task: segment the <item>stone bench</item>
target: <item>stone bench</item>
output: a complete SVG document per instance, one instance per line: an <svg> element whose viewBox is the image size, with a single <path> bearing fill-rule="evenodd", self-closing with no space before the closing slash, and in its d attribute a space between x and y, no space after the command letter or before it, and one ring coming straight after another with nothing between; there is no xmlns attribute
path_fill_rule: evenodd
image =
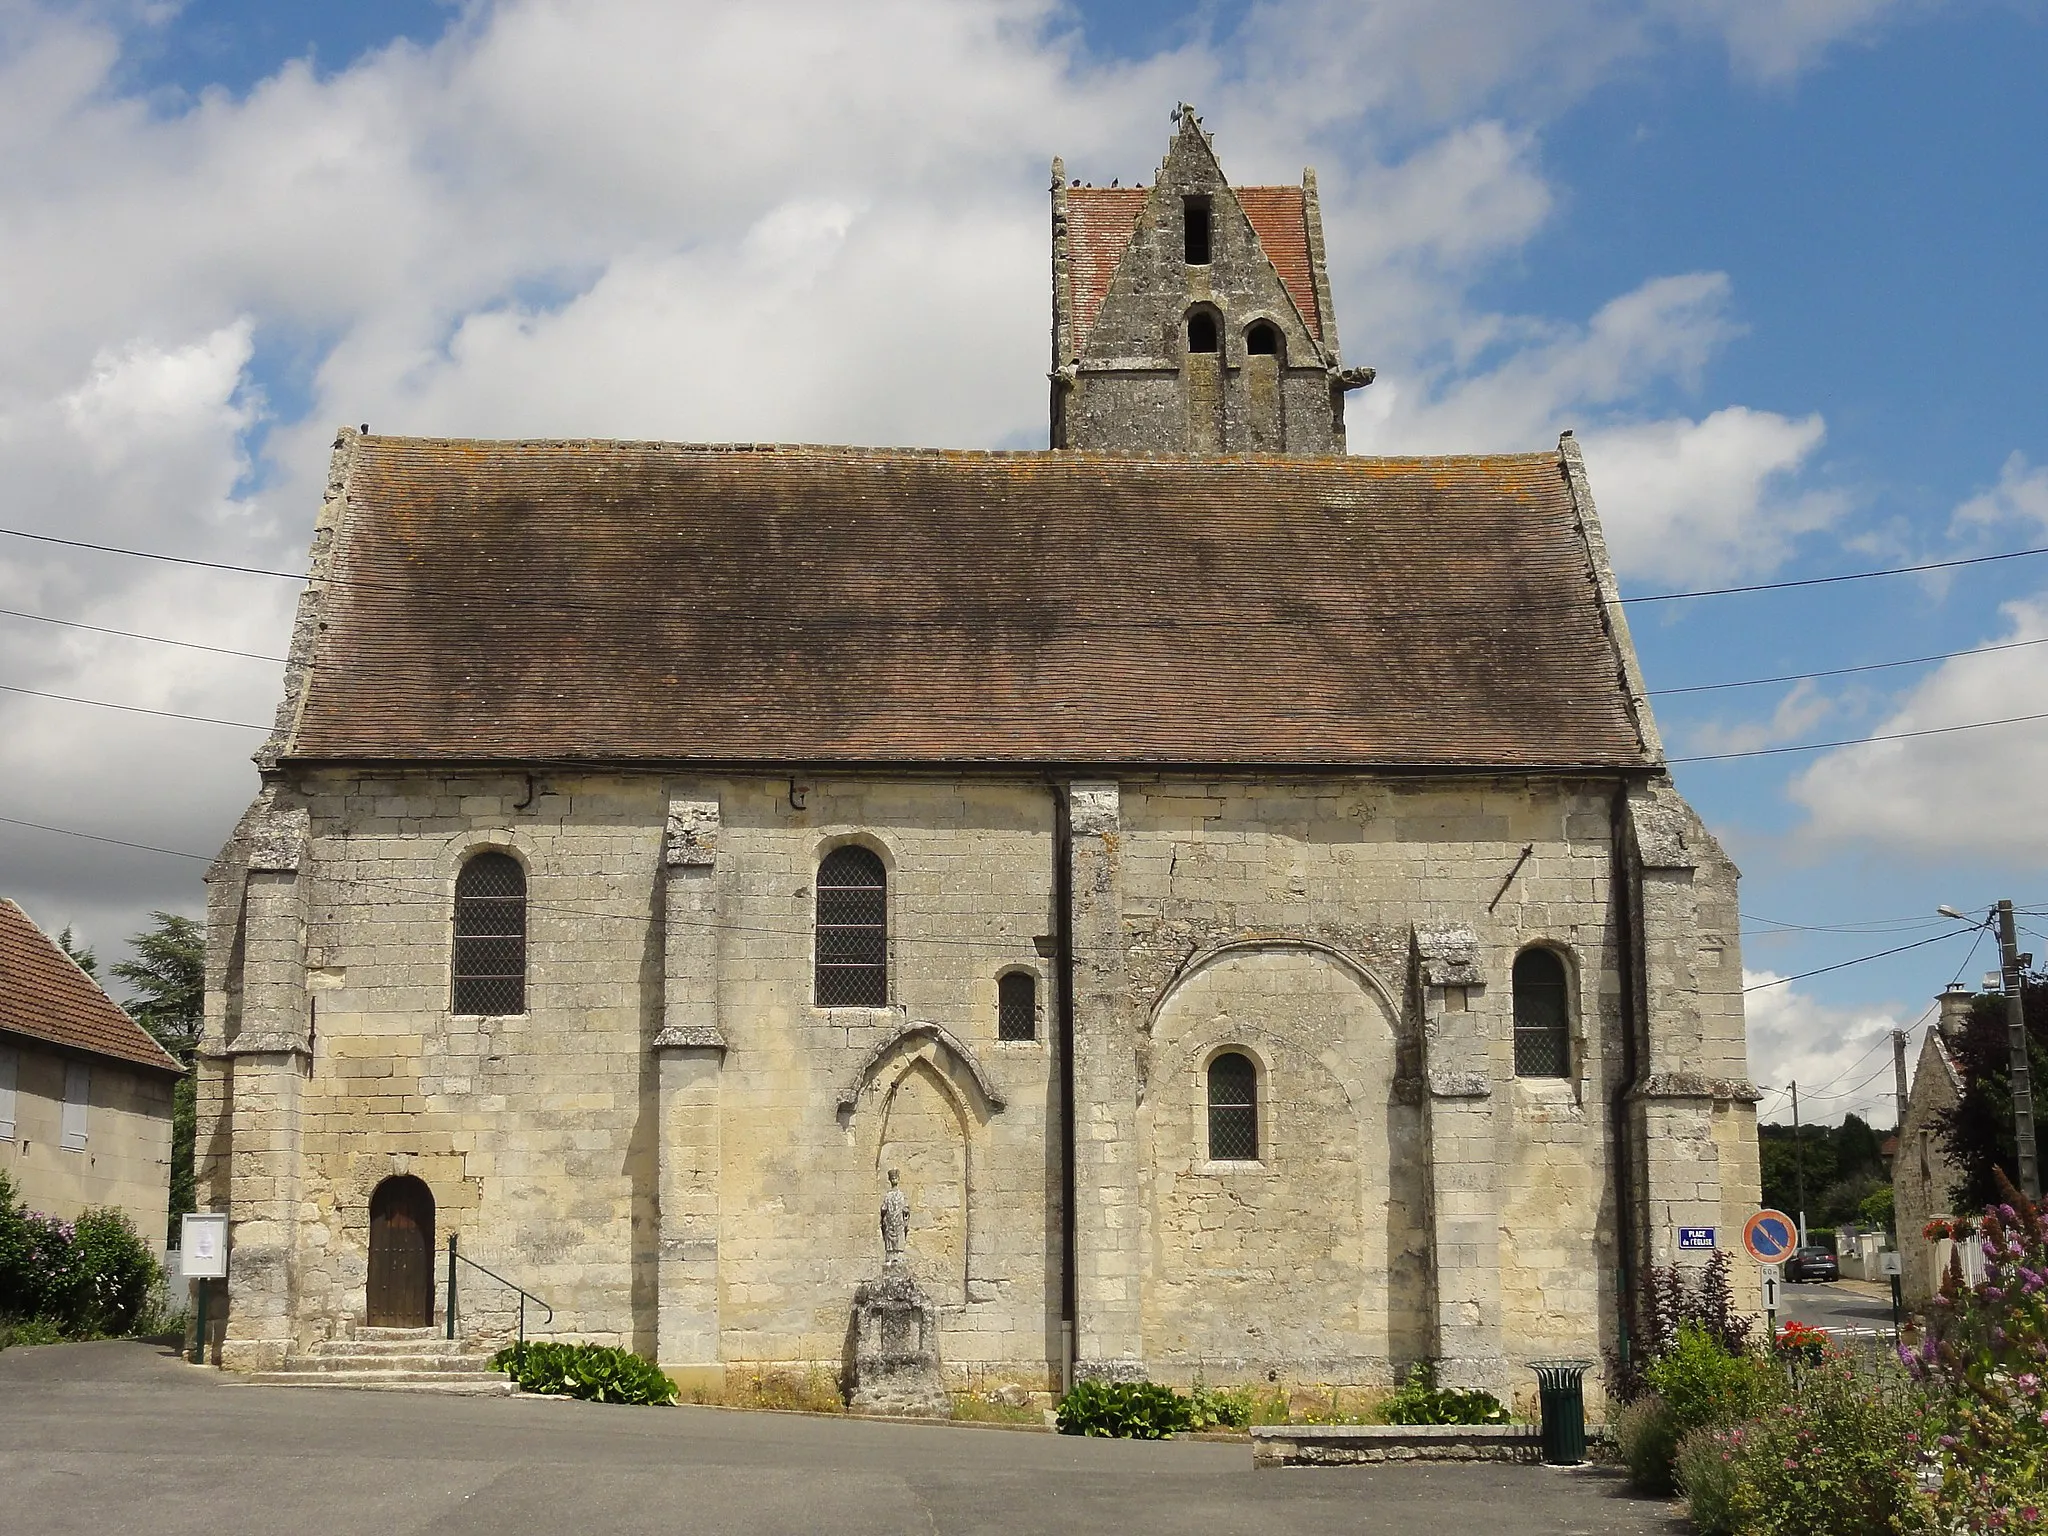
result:
<svg viewBox="0 0 2048 1536"><path fill-rule="evenodd" d="M1254 1463L1258 1467L1376 1463L1399 1461L1491 1461L1534 1463L1541 1461L1541 1437L1537 1425L1282 1425L1256 1426L1251 1429Z"/></svg>

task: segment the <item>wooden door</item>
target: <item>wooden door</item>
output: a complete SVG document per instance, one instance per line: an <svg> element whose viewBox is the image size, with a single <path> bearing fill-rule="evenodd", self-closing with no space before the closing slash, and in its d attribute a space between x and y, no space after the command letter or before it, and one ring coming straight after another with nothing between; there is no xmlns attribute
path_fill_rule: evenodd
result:
<svg viewBox="0 0 2048 1536"><path fill-rule="evenodd" d="M433 1322L434 1201L426 1184L415 1177L402 1176L385 1179L374 1191L371 1202L366 1324L373 1327L427 1327Z"/></svg>

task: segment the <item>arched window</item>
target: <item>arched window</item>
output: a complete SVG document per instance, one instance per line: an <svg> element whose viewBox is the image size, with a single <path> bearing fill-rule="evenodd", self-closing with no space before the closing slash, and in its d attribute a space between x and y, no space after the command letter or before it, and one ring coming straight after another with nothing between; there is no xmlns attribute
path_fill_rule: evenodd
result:
<svg viewBox="0 0 2048 1536"><path fill-rule="evenodd" d="M1557 1078L1570 1076L1569 1013L1565 966L1559 956L1548 949L1533 948L1523 951L1515 960L1512 973L1514 1020L1515 1072L1520 1077Z"/></svg>
<svg viewBox="0 0 2048 1536"><path fill-rule="evenodd" d="M887 1005L887 906L886 873L880 857L868 849L850 844L833 850L820 863L816 887L816 935L815 998L819 1007L879 1007Z"/></svg>
<svg viewBox="0 0 2048 1536"><path fill-rule="evenodd" d="M457 879L455 899L452 1010L455 1014L500 1016L525 1012L526 934L526 883L524 869L512 855L496 850L477 853L465 862Z"/></svg>
<svg viewBox="0 0 2048 1536"><path fill-rule="evenodd" d="M1003 1041L1031 1041L1036 1039L1036 998L1035 977L1029 972L1013 971L1000 976L998 983L998 1013L999 1039Z"/></svg>
<svg viewBox="0 0 2048 1536"><path fill-rule="evenodd" d="M1217 322L1214 314L1206 310L1196 310L1189 314L1187 322L1187 348L1190 353L1205 354L1214 354L1219 351Z"/></svg>
<svg viewBox="0 0 2048 1536"><path fill-rule="evenodd" d="M1278 329L1268 322L1258 321L1248 328L1246 335L1246 349L1249 356L1279 356L1281 349L1281 338Z"/></svg>
<svg viewBox="0 0 2048 1536"><path fill-rule="evenodd" d="M1211 1061L1208 1072L1209 1157L1211 1161L1256 1161L1259 1154L1256 1069L1249 1057L1237 1052L1224 1052Z"/></svg>

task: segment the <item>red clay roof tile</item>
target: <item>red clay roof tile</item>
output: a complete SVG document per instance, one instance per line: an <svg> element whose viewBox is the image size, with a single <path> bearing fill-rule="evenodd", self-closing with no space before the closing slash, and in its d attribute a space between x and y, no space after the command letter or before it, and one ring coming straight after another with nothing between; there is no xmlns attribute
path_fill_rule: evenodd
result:
<svg viewBox="0 0 2048 1536"><path fill-rule="evenodd" d="M138 1065L177 1073L183 1068L128 1015L11 901L0 897L0 1032L31 1038Z"/></svg>
<svg viewBox="0 0 2048 1536"><path fill-rule="evenodd" d="M305 700L285 757L332 760L1175 764L1514 768L1644 764L1557 454L1438 459L1200 457L373 438L356 440Z"/></svg>

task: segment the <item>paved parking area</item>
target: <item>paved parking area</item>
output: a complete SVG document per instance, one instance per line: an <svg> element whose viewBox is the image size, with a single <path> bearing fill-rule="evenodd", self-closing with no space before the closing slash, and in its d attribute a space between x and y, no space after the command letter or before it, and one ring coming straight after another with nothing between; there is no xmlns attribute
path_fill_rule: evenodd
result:
<svg viewBox="0 0 2048 1536"><path fill-rule="evenodd" d="M1628 1497L1611 1471L1484 1466L1405 1466L1255 1471L1245 1443L1120 1443L1024 1432L693 1409L633 1409L529 1398L471 1399L235 1385L145 1343L101 1343L0 1351L0 1524L13 1536L130 1531L166 1536L285 1532L298 1536L400 1536L404 1533L820 1533L842 1536L1095 1531L1111 1536L1466 1531L1489 1533L1678 1533L1685 1528L1670 1505Z"/></svg>

